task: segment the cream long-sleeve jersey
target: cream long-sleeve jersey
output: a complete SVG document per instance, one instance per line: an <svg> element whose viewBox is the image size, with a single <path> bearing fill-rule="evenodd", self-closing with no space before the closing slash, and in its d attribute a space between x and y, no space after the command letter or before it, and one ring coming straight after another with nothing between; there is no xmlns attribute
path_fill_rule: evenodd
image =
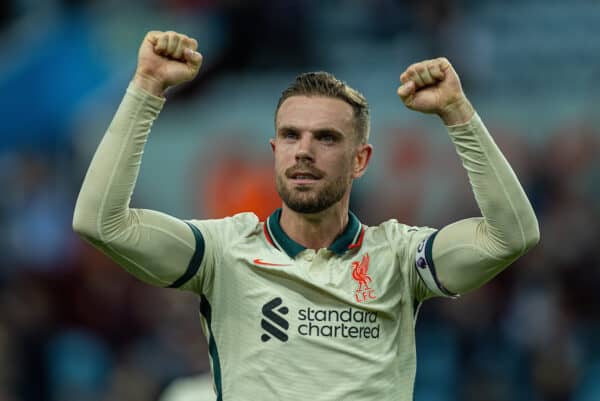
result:
<svg viewBox="0 0 600 401"><path fill-rule="evenodd" d="M537 243L539 234L536 216L518 180L477 114L468 123L448 128L449 134L465 167L482 216L460 221L440 229L408 226L393 219L376 226L366 226L350 211L347 227L327 249L307 249L290 238L279 224L280 209L262 223L250 212L222 219L208 220L184 220L155 211L129 207L149 131L165 101L131 85L91 162L80 192L73 219L74 230L138 278L153 285L191 290L201 296L201 324L208 341L216 400L394 400L411 401L416 367L414 323L419 304L427 298L438 295L451 297L482 285Z"/></svg>

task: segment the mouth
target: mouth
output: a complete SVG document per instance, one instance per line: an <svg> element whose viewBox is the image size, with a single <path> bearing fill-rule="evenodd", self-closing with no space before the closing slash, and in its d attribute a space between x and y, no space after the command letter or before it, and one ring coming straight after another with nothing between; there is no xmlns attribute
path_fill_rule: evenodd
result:
<svg viewBox="0 0 600 401"><path fill-rule="evenodd" d="M321 179L323 177L319 174L314 172L308 171L296 171L286 175L290 180L296 184L301 185L313 184Z"/></svg>

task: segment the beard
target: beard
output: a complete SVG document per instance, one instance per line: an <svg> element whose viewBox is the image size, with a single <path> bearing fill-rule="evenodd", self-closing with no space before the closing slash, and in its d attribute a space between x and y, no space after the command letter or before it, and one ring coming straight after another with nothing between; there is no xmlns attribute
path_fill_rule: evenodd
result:
<svg viewBox="0 0 600 401"><path fill-rule="evenodd" d="M288 188L283 176L277 174L276 181L276 189L283 202L293 211L307 214L320 212L330 207L342 199L350 185L351 179L341 176L323 188L318 188L318 184L311 187Z"/></svg>

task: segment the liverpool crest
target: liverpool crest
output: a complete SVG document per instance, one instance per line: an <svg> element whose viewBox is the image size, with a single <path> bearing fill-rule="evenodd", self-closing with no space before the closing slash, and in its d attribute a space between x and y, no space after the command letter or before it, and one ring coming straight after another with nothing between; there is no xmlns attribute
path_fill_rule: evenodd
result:
<svg viewBox="0 0 600 401"><path fill-rule="evenodd" d="M367 252L360 261L352 261L352 278L358 283L358 287L355 291L355 298L357 302L362 303L366 302L370 300L376 299L375 291L368 285L372 280L368 273L369 267L370 257Z"/></svg>

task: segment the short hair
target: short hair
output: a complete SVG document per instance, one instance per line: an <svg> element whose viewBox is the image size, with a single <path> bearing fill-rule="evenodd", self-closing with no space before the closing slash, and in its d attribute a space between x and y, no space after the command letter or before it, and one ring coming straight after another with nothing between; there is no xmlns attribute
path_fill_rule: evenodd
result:
<svg viewBox="0 0 600 401"><path fill-rule="evenodd" d="M362 144L367 143L370 129L370 120L368 103L366 99L361 93L349 86L344 82L336 78L333 74L323 71L303 73L297 76L294 81L283 91L279 99L275 112L275 122L279 110L284 101L288 98L294 96L319 96L335 98L342 100L352 106L354 114L354 125L357 136L358 142Z"/></svg>

